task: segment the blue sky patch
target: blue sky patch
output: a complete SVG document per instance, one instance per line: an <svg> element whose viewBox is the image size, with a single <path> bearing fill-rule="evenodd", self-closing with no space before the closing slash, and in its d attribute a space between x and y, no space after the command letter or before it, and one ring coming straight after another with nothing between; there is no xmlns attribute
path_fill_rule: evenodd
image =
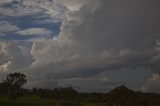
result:
<svg viewBox="0 0 160 106"><path fill-rule="evenodd" d="M28 40L41 38L50 37L50 38L58 35L60 31L61 22L57 21L53 21L55 20L53 19L48 15L43 13L39 13L39 14L19 16L7 16L0 14L0 21L4 21L12 24L16 26L21 30L19 31L25 30L31 28L40 28L48 30L53 33L50 35L43 36L33 35L35 34L31 35L27 36L28 35L22 36L18 33L16 31L11 32L7 32L4 34L0 34L0 40ZM10 4L6 4L2 6L6 7L11 8L12 5Z"/></svg>

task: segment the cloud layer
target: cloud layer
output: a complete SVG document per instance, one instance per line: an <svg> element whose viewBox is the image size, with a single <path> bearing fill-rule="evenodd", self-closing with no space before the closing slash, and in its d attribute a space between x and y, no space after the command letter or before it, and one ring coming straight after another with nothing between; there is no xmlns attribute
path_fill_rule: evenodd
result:
<svg viewBox="0 0 160 106"><path fill-rule="evenodd" d="M81 90L85 90L87 91L94 86L100 86L93 90L97 91L105 91L107 85L115 85L122 84L125 82L113 81L106 76L103 76L106 80L95 77L107 71L114 70L124 70L128 69L132 70L141 67L146 67L143 69L150 69L154 73L153 77L156 73L156 80L153 78L153 80L149 79L149 84L145 85L147 90L147 86L151 83L157 83L159 79L159 48L160 17L160 9L159 5L160 3L158 0L154 1L148 0L120 0L122 1L114 0L45 0L47 1L39 0L23 0L21 1L14 2L15 7L22 8L20 13L21 15L32 14L37 14L40 12L44 11L44 14L48 14L53 20L60 21L62 22L60 31L59 36L48 39L44 39L38 40L33 42L30 53L29 57L33 59L32 64L29 65L29 68L25 68L24 70L28 75L32 76L32 80L37 84L39 83L36 81L41 81L46 83L48 81L54 82L55 81L61 85L66 85L62 83L65 80L76 86L85 86L87 87ZM49 35L51 34L49 30L34 28L35 29L30 28L28 29L18 31L21 35ZM7 56L7 61L3 62L1 66L7 68L10 63ZM2 9L1 12L4 15L14 15L10 13L4 14L5 13ZM30 61L25 59L28 63L24 63L26 67ZM22 64L20 57L15 57L18 58L17 66L19 60ZM157 90L153 89L149 90L157 92ZM18 55L23 56L21 51ZM57 86L56 82L53 86ZM6 8L5 11L9 11ZM34 79L38 77L38 80ZM90 82L96 82L93 84ZM76 85L77 82L80 85ZM86 86L91 83L91 85ZM142 77L143 80L143 74Z"/></svg>
<svg viewBox="0 0 160 106"><path fill-rule="evenodd" d="M7 71L11 72L16 71L20 69L26 68L31 65L32 59L31 61L32 57L31 58L28 54L24 54L21 50L20 46L21 44L16 42L6 41L1 41L0 44L0 55L1 59L0 64L0 70L1 74L3 72L9 72Z"/></svg>
<svg viewBox="0 0 160 106"><path fill-rule="evenodd" d="M47 35L45 36L53 34L52 33L52 32L46 29L40 28L30 28L28 29L22 30L16 33L19 33L21 35L25 35L23 36L28 35L35 35L42 36Z"/></svg>

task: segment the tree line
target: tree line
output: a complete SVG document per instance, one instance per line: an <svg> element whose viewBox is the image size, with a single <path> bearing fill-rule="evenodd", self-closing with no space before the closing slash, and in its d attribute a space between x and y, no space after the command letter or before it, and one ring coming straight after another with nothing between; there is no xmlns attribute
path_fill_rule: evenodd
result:
<svg viewBox="0 0 160 106"><path fill-rule="evenodd" d="M7 75L5 79L0 82L0 95L7 96L8 96L8 100L10 101L12 101L10 100L15 101L18 96L31 95L35 95L39 96L43 98L51 98L62 99L66 99L70 98L71 99L75 97L78 93L73 87L61 88L56 88L52 90L53 89L32 88L34 89L25 89L23 88L24 84L28 83L27 82L27 79L25 74L14 72L16 73L11 73Z"/></svg>
<svg viewBox="0 0 160 106"><path fill-rule="evenodd" d="M83 93L76 91L73 87L69 87L63 88L62 87L53 89L43 89L41 88L25 89L23 87L25 83L26 85L27 81L26 75L25 75L21 73L10 73L12 74L8 74L5 79L1 81L0 86L0 96L8 96L8 100L11 101L11 100L14 101L19 96L35 95L40 97L42 98L55 99L61 101L76 101L76 103L86 102L90 101L91 102L97 102L106 104L106 106L115 106L113 105L120 106L144 106L150 106L154 105L156 106L160 106L160 94L152 93L146 93L138 91L135 91L131 90L123 85L116 88L107 93L95 93L97 92L89 93Z"/></svg>

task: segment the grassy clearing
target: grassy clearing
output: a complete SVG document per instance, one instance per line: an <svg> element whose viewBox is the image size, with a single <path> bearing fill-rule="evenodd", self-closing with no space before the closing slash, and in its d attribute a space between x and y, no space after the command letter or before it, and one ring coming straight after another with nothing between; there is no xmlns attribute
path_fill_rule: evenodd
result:
<svg viewBox="0 0 160 106"><path fill-rule="evenodd" d="M52 100L50 99L43 99L37 96L24 96L26 97L21 97L17 98L17 100L16 101L12 101L11 103L11 101L9 102L7 97L0 97L0 106L55 106L52 104Z"/></svg>
<svg viewBox="0 0 160 106"><path fill-rule="evenodd" d="M51 99L44 99L37 96L26 96L17 98L17 100L13 102L9 102L7 97L5 96L1 96L0 99L0 106L66 106L61 103L66 102L72 102L70 101L59 101ZM104 105L97 103L92 103L94 102L90 103L89 102L85 103L81 103L84 104L81 106L104 106Z"/></svg>

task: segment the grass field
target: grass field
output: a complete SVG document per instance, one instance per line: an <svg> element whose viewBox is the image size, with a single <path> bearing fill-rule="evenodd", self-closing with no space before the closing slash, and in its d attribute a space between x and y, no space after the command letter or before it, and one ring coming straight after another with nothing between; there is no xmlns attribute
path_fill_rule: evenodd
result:
<svg viewBox="0 0 160 106"><path fill-rule="evenodd" d="M0 99L0 106L69 106L62 103L66 102L65 103L69 101L59 101L51 99L44 99L37 96L29 96L21 97L17 98L17 100L13 102L14 101L10 102L12 101L9 102L7 97L3 96L1 96ZM104 106L104 105L99 103L95 103L91 102L93 103L85 102L87 103L82 103L83 105L81 106Z"/></svg>

